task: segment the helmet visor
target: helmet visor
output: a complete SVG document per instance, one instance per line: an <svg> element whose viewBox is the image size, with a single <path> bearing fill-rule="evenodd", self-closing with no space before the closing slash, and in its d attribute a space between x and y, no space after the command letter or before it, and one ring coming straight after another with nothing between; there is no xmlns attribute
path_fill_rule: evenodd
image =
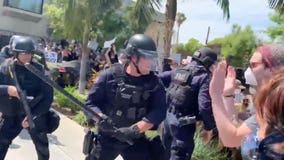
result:
<svg viewBox="0 0 284 160"><path fill-rule="evenodd" d="M155 51L141 49L137 49L137 50L141 55L142 56L146 58L157 58L158 56L157 52Z"/></svg>
<svg viewBox="0 0 284 160"><path fill-rule="evenodd" d="M150 57L152 58L144 56L142 57L141 58L139 62L139 69L146 71L158 71L158 58L156 57Z"/></svg>

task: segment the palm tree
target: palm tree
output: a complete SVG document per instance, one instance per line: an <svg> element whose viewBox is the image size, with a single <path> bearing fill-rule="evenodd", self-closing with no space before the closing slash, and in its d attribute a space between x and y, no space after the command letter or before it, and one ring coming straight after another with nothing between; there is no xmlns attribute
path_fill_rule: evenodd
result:
<svg viewBox="0 0 284 160"><path fill-rule="evenodd" d="M284 14L284 0L268 0L268 1L270 8L272 8L279 12L280 14Z"/></svg>
<svg viewBox="0 0 284 160"><path fill-rule="evenodd" d="M173 28L176 16L177 8L177 0L167 0L166 7L165 15L166 15L166 21L165 27L166 33L164 41L165 41L164 52L165 50L164 55L163 57L165 58L169 57L171 48L171 41L173 32ZM230 16L229 7L229 0L217 0L217 6L218 4L221 8L223 12L223 15L226 20L229 20Z"/></svg>
<svg viewBox="0 0 284 160"><path fill-rule="evenodd" d="M69 0L66 5L64 22L65 30L66 34L68 38L76 38L82 40L82 54L80 66L79 90L82 95L85 91L86 81L87 61L89 57L89 50L87 46L90 36L91 30L96 27L94 22L98 22L102 14L108 10L116 8L121 4L119 0L112 1L114 0Z"/></svg>
<svg viewBox="0 0 284 160"><path fill-rule="evenodd" d="M181 24L186 20L185 14L183 13L177 13L177 20L176 20L178 28L177 33L176 44L180 43L179 42L179 32Z"/></svg>
<svg viewBox="0 0 284 160"><path fill-rule="evenodd" d="M163 58L168 58L170 56L171 44L172 37L173 33L173 29L176 16L177 8L177 0L167 0L166 7L165 16L165 32L166 30L164 41L164 53Z"/></svg>

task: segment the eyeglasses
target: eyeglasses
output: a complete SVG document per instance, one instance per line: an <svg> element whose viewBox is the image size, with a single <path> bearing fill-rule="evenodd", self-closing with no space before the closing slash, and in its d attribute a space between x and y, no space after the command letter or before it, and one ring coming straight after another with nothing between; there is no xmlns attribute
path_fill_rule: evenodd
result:
<svg viewBox="0 0 284 160"><path fill-rule="evenodd" d="M261 64L265 64L262 62L249 62L249 67L252 69L256 67Z"/></svg>

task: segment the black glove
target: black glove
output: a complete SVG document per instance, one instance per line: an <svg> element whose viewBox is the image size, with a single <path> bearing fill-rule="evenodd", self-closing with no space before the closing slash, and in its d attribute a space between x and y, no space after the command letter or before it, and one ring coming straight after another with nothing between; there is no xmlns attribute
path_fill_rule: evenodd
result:
<svg viewBox="0 0 284 160"><path fill-rule="evenodd" d="M101 118L102 118L98 123L99 128L101 131L108 132L114 132L114 125L112 121L108 116L104 115L103 114Z"/></svg>
<svg viewBox="0 0 284 160"><path fill-rule="evenodd" d="M130 140L137 139L141 137L143 135L139 132L139 128L135 125L136 126L126 127L122 127L115 130L114 137L118 139L119 141L124 142L128 142Z"/></svg>

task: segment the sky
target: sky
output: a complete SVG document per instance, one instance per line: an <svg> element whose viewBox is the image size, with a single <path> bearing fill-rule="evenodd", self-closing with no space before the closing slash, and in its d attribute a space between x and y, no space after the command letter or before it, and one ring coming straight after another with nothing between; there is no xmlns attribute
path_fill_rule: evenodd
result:
<svg viewBox="0 0 284 160"><path fill-rule="evenodd" d="M223 16L221 8L217 5L216 0L178 0L177 12L184 13L187 19L180 27L179 43L185 43L191 38L195 38L204 44L206 38L208 26L210 26L210 30L209 41L214 39L218 37L222 37L225 35L230 33L232 25L236 23L244 27L247 25L250 25L254 31L258 32L264 30L269 26L276 25L269 20L269 14L274 12L270 9L269 9L267 0L230 0L230 19L227 23ZM159 10L163 13L165 12L165 0L163 4Z"/></svg>

